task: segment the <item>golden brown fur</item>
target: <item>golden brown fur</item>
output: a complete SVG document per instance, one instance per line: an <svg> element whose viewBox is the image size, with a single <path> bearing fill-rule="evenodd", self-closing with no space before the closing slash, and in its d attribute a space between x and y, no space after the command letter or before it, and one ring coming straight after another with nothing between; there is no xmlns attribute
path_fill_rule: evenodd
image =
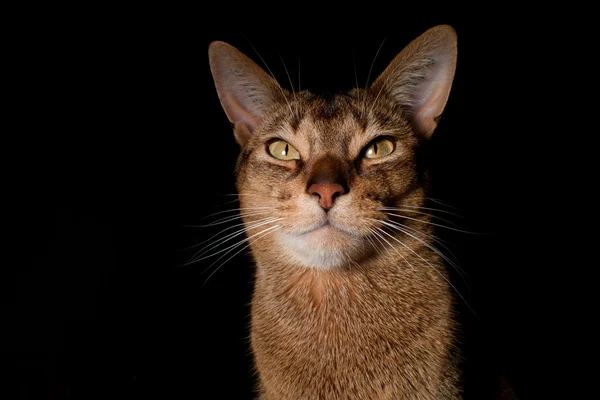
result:
<svg viewBox="0 0 600 400"><path fill-rule="evenodd" d="M256 65L232 47L218 41L210 47L211 65L219 96L242 149L236 169L241 210L266 210L268 221L263 213L244 217L256 266L256 279L252 307L251 340L262 399L460 399L459 371L456 367L455 330L452 313L452 291L441 258L431 249L432 231L428 216L415 212L394 217L385 207L417 211L425 205L427 184L425 168L418 163L419 144L431 135L448 97L454 69L456 52L454 31L448 27L437 27L427 32L398 56L368 90L354 90L348 93L322 97L306 92L292 94L282 89ZM306 187L316 175L330 177L347 188L325 212ZM376 138L385 136L395 143L394 153L380 159L364 159L364 148ZM300 160L278 160L265 150L272 139L284 140L300 152ZM392 229L392 223L401 224L403 230Z"/></svg>

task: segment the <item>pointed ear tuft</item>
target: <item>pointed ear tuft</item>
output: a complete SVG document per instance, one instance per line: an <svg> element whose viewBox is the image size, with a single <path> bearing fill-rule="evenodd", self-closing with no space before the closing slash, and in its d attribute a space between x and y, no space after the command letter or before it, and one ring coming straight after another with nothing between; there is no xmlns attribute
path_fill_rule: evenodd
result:
<svg viewBox="0 0 600 400"><path fill-rule="evenodd" d="M249 58L234 47L224 42L217 41L210 44L208 53L211 70L221 104L229 120L234 126L234 134L239 144L243 146L254 131L264 116L266 111L282 94L282 90L275 80Z"/></svg>
<svg viewBox="0 0 600 400"><path fill-rule="evenodd" d="M455 73L457 53L457 42L455 30L447 25L441 25L430 29L412 42L394 58L390 64L371 86L371 90L377 93L384 91L390 95L407 110L410 119L417 132L426 138L430 137L435 129L448 99Z"/></svg>

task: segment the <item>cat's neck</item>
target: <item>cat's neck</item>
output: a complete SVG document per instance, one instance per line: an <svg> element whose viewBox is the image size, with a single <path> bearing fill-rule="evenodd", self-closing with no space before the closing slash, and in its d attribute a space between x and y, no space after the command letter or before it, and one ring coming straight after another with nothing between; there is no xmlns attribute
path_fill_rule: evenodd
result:
<svg viewBox="0 0 600 400"><path fill-rule="evenodd" d="M291 259L282 260L277 243L266 237L259 250L253 252L257 267L256 272L255 299L265 301L301 301L318 310L323 303L334 304L353 303L359 297L364 300L370 298L370 293L376 292L380 297L386 295L393 297L415 291L423 291L434 292L437 285L442 292L447 290L448 282L444 266L435 252L430 238L431 231L428 217L422 217L411 223L419 226L419 235L390 233L387 237L382 233L380 238L373 240L373 251L360 260L348 259L346 264L339 268L325 269L308 267L294 263ZM403 299L405 303L411 299Z"/></svg>

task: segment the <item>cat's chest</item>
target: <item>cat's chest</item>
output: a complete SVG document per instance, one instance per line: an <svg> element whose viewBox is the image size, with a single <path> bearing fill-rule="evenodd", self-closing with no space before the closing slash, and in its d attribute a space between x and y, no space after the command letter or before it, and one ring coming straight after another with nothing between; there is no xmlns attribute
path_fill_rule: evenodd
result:
<svg viewBox="0 0 600 400"><path fill-rule="evenodd" d="M382 391L375 398L398 398L403 389L415 385L428 392L441 371L448 345L447 332L450 326L450 301L442 286L412 274L391 276L340 273L334 277L311 271L296 274L293 279L275 280L276 274L258 275L252 307L252 345L257 365L263 372L263 378L282 390L274 398L283 398L282 393L310 394L309 398L319 398L330 389L332 392L324 398L339 398L331 393L345 393L341 398L365 398L360 394Z"/></svg>
<svg viewBox="0 0 600 400"><path fill-rule="evenodd" d="M373 344L377 343L383 352L403 340L414 342L434 321L434 316L440 308L444 310L449 306L441 300L441 293L435 293L435 284L431 295L423 296L424 287L418 284L410 285L387 284L360 274L341 275L325 277L321 274L310 271L280 285L263 291L258 284L253 301L253 326L264 335L271 337L283 346L287 343L308 343L322 351L341 352L343 347L356 348L356 346L377 351Z"/></svg>
<svg viewBox="0 0 600 400"><path fill-rule="evenodd" d="M271 398L282 398L283 393L293 393L292 398L365 398L365 394L382 399L400 398L406 387L419 387L426 392L431 391L442 365L447 346L442 334L447 328L447 316L437 315L435 321L410 315L409 310L381 299L376 307L374 299L365 302L353 297L361 293L348 294L345 302L330 299L328 293L324 293L318 306L313 300L302 301L295 299L268 310L254 305L252 329L252 345L257 365L263 372L263 378L282 390ZM419 375L423 370L429 370L428 375Z"/></svg>

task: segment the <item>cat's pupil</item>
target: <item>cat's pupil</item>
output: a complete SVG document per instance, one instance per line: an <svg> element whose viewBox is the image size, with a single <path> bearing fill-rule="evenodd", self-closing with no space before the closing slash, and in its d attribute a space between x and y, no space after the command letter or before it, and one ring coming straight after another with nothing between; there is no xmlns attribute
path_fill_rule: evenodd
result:
<svg viewBox="0 0 600 400"><path fill-rule="evenodd" d="M285 149L283 153L284 156L287 156L288 152L289 146L290 145L286 144Z"/></svg>
<svg viewBox="0 0 600 400"><path fill-rule="evenodd" d="M375 141L373 149L375 154L379 153L378 152L378 147L376 142Z"/></svg>

